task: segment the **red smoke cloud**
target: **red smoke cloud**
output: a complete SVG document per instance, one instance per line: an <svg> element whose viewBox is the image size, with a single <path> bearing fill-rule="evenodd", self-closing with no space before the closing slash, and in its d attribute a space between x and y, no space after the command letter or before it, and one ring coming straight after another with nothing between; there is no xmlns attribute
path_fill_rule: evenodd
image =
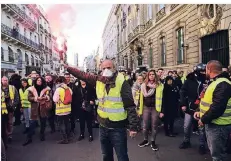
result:
<svg viewBox="0 0 231 161"><path fill-rule="evenodd" d="M66 29L70 29L71 27L75 25L76 21L76 17L77 13L76 12L71 5L67 4L55 4L57 5L53 5L47 9L46 13L51 27L52 33L56 36L65 37L66 39L67 35L64 34L64 30Z"/></svg>

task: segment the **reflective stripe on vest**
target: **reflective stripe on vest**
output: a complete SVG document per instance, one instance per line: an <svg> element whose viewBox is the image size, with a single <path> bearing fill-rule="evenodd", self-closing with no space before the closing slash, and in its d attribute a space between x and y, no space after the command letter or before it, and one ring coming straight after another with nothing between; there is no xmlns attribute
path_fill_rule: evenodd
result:
<svg viewBox="0 0 231 161"><path fill-rule="evenodd" d="M100 101L98 102L103 102L107 100L107 101L118 102L122 102L122 98L120 97L112 97L108 96L103 98L97 99Z"/></svg>
<svg viewBox="0 0 231 161"><path fill-rule="evenodd" d="M9 92L10 98L13 102L14 101L15 91L15 87L11 85L9 85Z"/></svg>
<svg viewBox="0 0 231 161"><path fill-rule="evenodd" d="M115 87L110 89L109 93L107 94L105 87L105 84L99 81L97 81L96 85L96 89L97 97L99 101L99 105L97 111L98 115L102 118L107 118L112 121L118 121L125 120L127 117L127 113L124 109L124 107L121 96L121 91L122 85L125 80L125 79L123 75L124 74L118 73L115 83Z"/></svg>
<svg viewBox="0 0 231 161"><path fill-rule="evenodd" d="M156 110L157 112L161 112L162 105L163 89L164 87L162 83L156 88L156 96L155 100L156 102L155 107L156 105ZM138 113L140 115L143 113L144 101L142 92L141 91L140 98L140 105Z"/></svg>
<svg viewBox="0 0 231 161"><path fill-rule="evenodd" d="M62 103L64 101L65 95L65 89L64 89L60 87L55 90L59 90L60 100L57 104L56 102L56 114L63 114L71 112L71 104L66 105Z"/></svg>
<svg viewBox="0 0 231 161"><path fill-rule="evenodd" d="M202 117L206 111L207 112L210 108L210 106L213 102L212 103L213 97L213 93L216 88L216 86L220 83L225 81L231 85L231 83L228 79L224 78L218 78L217 80L211 83L208 87L205 92L204 98L201 99L200 106L200 117ZM216 119L212 120L212 123L219 125L226 125L231 124L231 97L228 101L226 108L226 109L223 114L223 115Z"/></svg>
<svg viewBox="0 0 231 161"><path fill-rule="evenodd" d="M23 108L30 108L31 107L31 103L28 99L28 96L29 92L27 88L23 93L23 91L21 88L19 91L20 96L21 104Z"/></svg>
<svg viewBox="0 0 231 161"><path fill-rule="evenodd" d="M1 93L1 110L2 114L8 114L7 107L6 109L5 95L3 91Z"/></svg>

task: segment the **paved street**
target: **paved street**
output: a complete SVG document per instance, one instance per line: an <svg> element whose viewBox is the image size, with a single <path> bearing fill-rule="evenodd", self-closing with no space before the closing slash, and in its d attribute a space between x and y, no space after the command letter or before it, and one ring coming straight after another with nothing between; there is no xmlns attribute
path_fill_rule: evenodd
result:
<svg viewBox="0 0 231 161"><path fill-rule="evenodd" d="M59 138L59 134L49 134L47 129L47 137L45 142L40 142L38 135L38 132L36 132L33 143L25 147L22 146L24 139L22 132L22 127L16 127L14 134L14 139L12 143L9 147L8 153L9 161L72 161L101 161L101 154L98 133L98 129L94 129L94 142L89 143L87 139L81 142L73 141L73 143L66 145L60 145L55 143ZM197 151L198 143L198 136L193 135L192 144L192 148L187 150L182 150L178 149L178 145L182 140L182 129L180 134L175 138L164 137L163 129L161 129L159 134L157 138L157 143L160 147L160 150L157 152L152 151L150 147L140 148L136 145L142 140L142 135L140 134L134 139L129 139L128 144L130 161L193 161L210 161L211 159L209 155L200 156Z"/></svg>

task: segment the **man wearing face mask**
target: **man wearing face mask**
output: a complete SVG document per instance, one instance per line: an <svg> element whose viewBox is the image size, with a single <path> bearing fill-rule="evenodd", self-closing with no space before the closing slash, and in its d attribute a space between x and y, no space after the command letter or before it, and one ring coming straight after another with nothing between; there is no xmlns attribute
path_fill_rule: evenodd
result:
<svg viewBox="0 0 231 161"><path fill-rule="evenodd" d="M203 89L203 86L205 83L206 78L205 73L206 65L201 63L194 67L194 71L193 72L188 74L184 83L180 91L180 106L182 110L185 114L184 121L184 139L182 143L179 147L181 149L185 149L191 147L191 145L190 141L193 122L194 120L196 124L196 122L193 117L194 112L195 112L198 107L195 103L195 102L199 97ZM206 151L205 146L205 139L203 134L201 131L200 136L200 140L199 153L204 155ZM194 126L198 127L199 126L194 124Z"/></svg>
<svg viewBox="0 0 231 161"><path fill-rule="evenodd" d="M222 72L222 64L218 61L212 60L207 63L206 70L206 75L210 81L208 86L203 97L200 102L200 112L196 112L193 117L200 121L198 121L199 126L204 126L207 138L207 141L213 161L224 161L229 158L226 153L228 140L231 130L231 80L227 72Z"/></svg>
<svg viewBox="0 0 231 161"><path fill-rule="evenodd" d="M92 75L81 71L75 68L68 67L67 65L64 65L67 69L68 72L79 79L83 80L96 87L97 97L99 101L97 113L98 113L98 120L100 124L99 131L100 129L100 135L101 149L103 156L103 161L113 161L113 147L115 150L117 155L118 161L129 161L127 150L127 126L129 124L130 136L134 138L137 132L138 123L138 119L130 85L125 79L123 75L116 70L114 65L111 60L105 60L101 65L102 71L102 75Z"/></svg>

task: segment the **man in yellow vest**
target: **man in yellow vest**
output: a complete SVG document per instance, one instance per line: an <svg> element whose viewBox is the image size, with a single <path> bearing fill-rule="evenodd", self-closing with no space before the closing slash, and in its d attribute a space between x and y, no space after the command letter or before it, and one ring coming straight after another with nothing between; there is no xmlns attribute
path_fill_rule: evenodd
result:
<svg viewBox="0 0 231 161"><path fill-rule="evenodd" d="M206 90L203 98L201 98L200 107L200 112L196 112L194 115L194 118L197 118L199 126L205 126L205 130L208 144L213 161L225 161L226 157L227 157L226 152L226 148L231 130L231 81L227 73L222 71L222 66L220 62L215 60L212 60L207 63L206 69L206 73L207 77L211 80Z"/></svg>
<svg viewBox="0 0 231 161"><path fill-rule="evenodd" d="M14 111L16 107L19 102L19 95L15 87L9 84L8 78L5 76L3 76L2 79L1 85L2 85L1 89L2 91L2 95L4 92L4 100L5 98L3 105L2 114L7 114L8 116L8 121L6 129L8 137L8 142L10 143L12 141L13 123ZM7 113L4 107L6 105Z"/></svg>
<svg viewBox="0 0 231 161"><path fill-rule="evenodd" d="M101 65L102 71L102 75L92 75L81 71L75 68L69 67L66 65L64 65L68 72L79 79L83 80L96 87L97 97L99 102L97 111L98 115L98 120L100 124L99 130L100 134L101 149L103 156L103 161L113 161L113 147L117 155L118 161L127 161L129 160L127 152L127 127L130 131L130 136L134 138L137 132L138 122L138 117L136 113L136 109L133 98L130 85L125 80L124 76L116 70L114 65L111 60L105 60Z"/></svg>

